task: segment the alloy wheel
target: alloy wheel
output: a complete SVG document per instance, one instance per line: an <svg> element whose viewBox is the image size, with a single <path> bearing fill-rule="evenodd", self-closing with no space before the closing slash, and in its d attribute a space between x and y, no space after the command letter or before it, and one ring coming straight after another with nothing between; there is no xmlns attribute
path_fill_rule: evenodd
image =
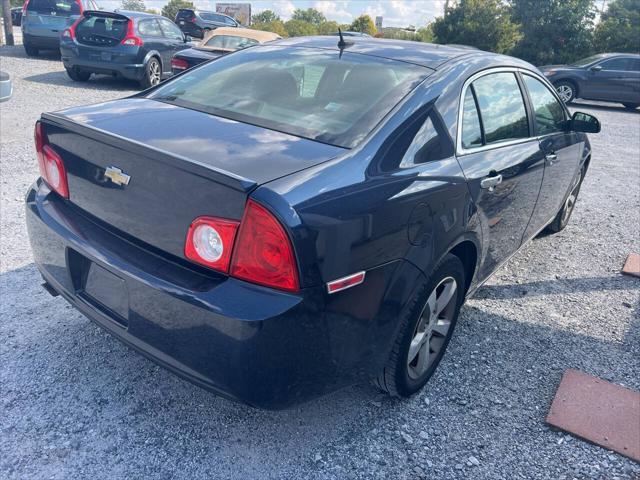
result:
<svg viewBox="0 0 640 480"><path fill-rule="evenodd" d="M413 379L420 378L431 366L438 357L443 347L452 323L456 308L457 294L457 281L451 277L445 277L432 291L422 312L411 341L407 357L408 376Z"/></svg>
<svg viewBox="0 0 640 480"><path fill-rule="evenodd" d="M558 86L556 90L560 98L564 103L568 103L573 97L573 90L569 85L563 84Z"/></svg>
<svg viewBox="0 0 640 480"><path fill-rule="evenodd" d="M149 83L153 86L154 86L160 83L161 76L160 71L160 66L158 62L156 61L151 61L149 65Z"/></svg>

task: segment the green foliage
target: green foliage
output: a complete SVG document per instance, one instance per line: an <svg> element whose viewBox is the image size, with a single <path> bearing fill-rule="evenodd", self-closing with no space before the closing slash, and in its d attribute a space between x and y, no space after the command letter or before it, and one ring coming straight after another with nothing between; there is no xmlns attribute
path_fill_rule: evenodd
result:
<svg viewBox="0 0 640 480"><path fill-rule="evenodd" d="M472 46L485 50L500 53L505 53L511 50L516 43L519 37L517 25L512 22L508 7L500 0L462 0L456 5L446 8L445 15L436 19L432 25L433 37L436 42L442 44L459 44Z"/></svg>
<svg viewBox="0 0 640 480"><path fill-rule="evenodd" d="M308 22L296 19L292 19L284 23L284 27L289 37L317 35L317 28L312 24Z"/></svg>
<svg viewBox="0 0 640 480"><path fill-rule="evenodd" d="M334 33L338 31L339 25L337 22L333 21L325 21L320 24L318 28L318 34L323 35Z"/></svg>
<svg viewBox="0 0 640 480"><path fill-rule="evenodd" d="M430 25L427 26L421 28L414 32L404 30L384 29L378 32L377 36L382 38L413 41L433 43L433 33Z"/></svg>
<svg viewBox="0 0 640 480"><path fill-rule="evenodd" d="M24 3L24 0L10 0L10 4L11 8L18 7L22 7Z"/></svg>
<svg viewBox="0 0 640 480"><path fill-rule="evenodd" d="M195 8L193 3L185 0L170 0L162 9L161 14L166 17L173 21L174 21L176 15L179 9L184 8Z"/></svg>
<svg viewBox="0 0 640 480"><path fill-rule="evenodd" d="M569 63L592 53L593 27L595 12L593 0L510 0L513 20L520 24L522 36L511 53L536 65L541 65L553 63Z"/></svg>
<svg viewBox="0 0 640 480"><path fill-rule="evenodd" d="M323 13L313 8L309 8L305 10L301 9L295 9L292 16L291 20L295 20L309 23L317 29L322 23L327 21L327 20Z"/></svg>
<svg viewBox="0 0 640 480"><path fill-rule="evenodd" d="M608 5L607 10L602 14L600 22L595 29L594 38L595 53L608 52L625 52L640 53L640 0L613 0Z"/></svg>
<svg viewBox="0 0 640 480"><path fill-rule="evenodd" d="M284 23L279 19L268 22L262 22L254 23L250 26L253 29L271 32L275 33L283 37L289 37L285 27Z"/></svg>
<svg viewBox="0 0 640 480"><path fill-rule="evenodd" d="M352 22L349 28L350 30L368 34L374 36L377 31L374 22L369 15L364 14L361 15Z"/></svg>
<svg viewBox="0 0 640 480"><path fill-rule="evenodd" d="M419 41L429 43L434 43L435 39L432 24L430 24L425 27L419 28L416 32L416 40Z"/></svg>
<svg viewBox="0 0 640 480"><path fill-rule="evenodd" d="M134 11L145 12L146 8L145 4L143 0L121 0L121 7L123 10Z"/></svg>
<svg viewBox="0 0 640 480"><path fill-rule="evenodd" d="M276 13L271 10L265 10L256 14L252 15L252 23L267 24L271 22L277 21L281 21L280 17Z"/></svg>

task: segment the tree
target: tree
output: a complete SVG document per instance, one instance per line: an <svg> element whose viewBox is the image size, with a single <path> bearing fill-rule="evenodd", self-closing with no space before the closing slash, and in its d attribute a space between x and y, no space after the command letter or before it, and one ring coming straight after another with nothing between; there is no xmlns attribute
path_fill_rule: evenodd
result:
<svg viewBox="0 0 640 480"><path fill-rule="evenodd" d="M143 0L121 0L121 7L123 10L134 11L144 12L147 10Z"/></svg>
<svg viewBox="0 0 640 480"><path fill-rule="evenodd" d="M352 22L350 26L350 30L368 34L372 36L376 34L376 30L375 25L373 21L369 15L364 14L361 15Z"/></svg>
<svg viewBox="0 0 640 480"><path fill-rule="evenodd" d="M613 0L608 5L607 11L602 14L600 23L596 27L594 35L594 44L596 52L625 52L640 53L640 0Z"/></svg>
<svg viewBox="0 0 640 480"><path fill-rule="evenodd" d="M291 19L309 23L313 25L316 29L319 28L320 24L327 20L323 13L313 8L309 8L305 10L301 9L295 9L292 15Z"/></svg>
<svg viewBox="0 0 640 480"><path fill-rule="evenodd" d="M292 19L284 23L284 27L289 37L316 35L317 31L316 27L312 24L308 22L300 20Z"/></svg>
<svg viewBox="0 0 640 480"><path fill-rule="evenodd" d="M276 13L271 10L265 10L256 14L252 15L252 23L264 24L276 21L281 21L280 17Z"/></svg>
<svg viewBox="0 0 640 480"><path fill-rule="evenodd" d="M10 0L10 4L12 8L17 7L22 7L24 4L24 0Z"/></svg>
<svg viewBox="0 0 640 480"><path fill-rule="evenodd" d="M318 34L322 35L326 35L330 34L335 33L338 31L339 25L337 22L333 21L325 21L320 24L318 28Z"/></svg>
<svg viewBox="0 0 640 480"><path fill-rule="evenodd" d="M194 4L188 1L184 0L170 0L162 9L162 15L168 18L173 21L175 18L179 9L184 8L189 8L193 9L195 8Z"/></svg>
<svg viewBox="0 0 640 480"><path fill-rule="evenodd" d="M593 23L595 15L593 0L510 0L513 20L520 24L522 36L511 53L536 65L556 63L568 63L589 55L592 49L593 31Z"/></svg>
<svg viewBox="0 0 640 480"><path fill-rule="evenodd" d="M518 38L518 27L511 20L508 8L499 0L461 0L458 4L446 7L444 16L436 19L432 24L433 37L436 43L445 44L459 44L473 46L480 49L500 53L508 52L515 44Z"/></svg>
<svg viewBox="0 0 640 480"><path fill-rule="evenodd" d="M275 33L283 37L288 37L288 34L284 24L281 20L277 19L270 22L264 22L252 23L251 28L253 29L271 32Z"/></svg>

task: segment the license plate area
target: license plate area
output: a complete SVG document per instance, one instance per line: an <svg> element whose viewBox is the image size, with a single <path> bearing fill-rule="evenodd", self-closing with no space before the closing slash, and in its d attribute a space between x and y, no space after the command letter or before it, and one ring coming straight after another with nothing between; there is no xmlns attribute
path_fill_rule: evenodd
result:
<svg viewBox="0 0 640 480"><path fill-rule="evenodd" d="M111 61L112 57L111 53L109 52L101 52L101 60L104 61Z"/></svg>
<svg viewBox="0 0 640 480"><path fill-rule="evenodd" d="M68 249L68 265L76 295L90 305L121 325L126 327L128 323L129 301L125 280L114 274L105 268L93 262L74 250Z"/></svg>

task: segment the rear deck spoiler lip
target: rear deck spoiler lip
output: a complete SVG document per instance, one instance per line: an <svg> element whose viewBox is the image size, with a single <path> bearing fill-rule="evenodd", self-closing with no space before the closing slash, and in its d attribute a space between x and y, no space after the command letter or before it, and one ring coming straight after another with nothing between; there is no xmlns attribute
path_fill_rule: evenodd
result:
<svg viewBox="0 0 640 480"><path fill-rule="evenodd" d="M210 166L186 157L169 152L113 133L90 125L79 123L65 116L54 113L42 113L41 120L60 126L68 130L131 152L154 160L205 178L247 194L258 186L257 182L216 167Z"/></svg>
<svg viewBox="0 0 640 480"><path fill-rule="evenodd" d="M131 17L115 12L99 10L84 10L82 14L84 17L97 16L97 17L112 18L125 20L129 20Z"/></svg>

